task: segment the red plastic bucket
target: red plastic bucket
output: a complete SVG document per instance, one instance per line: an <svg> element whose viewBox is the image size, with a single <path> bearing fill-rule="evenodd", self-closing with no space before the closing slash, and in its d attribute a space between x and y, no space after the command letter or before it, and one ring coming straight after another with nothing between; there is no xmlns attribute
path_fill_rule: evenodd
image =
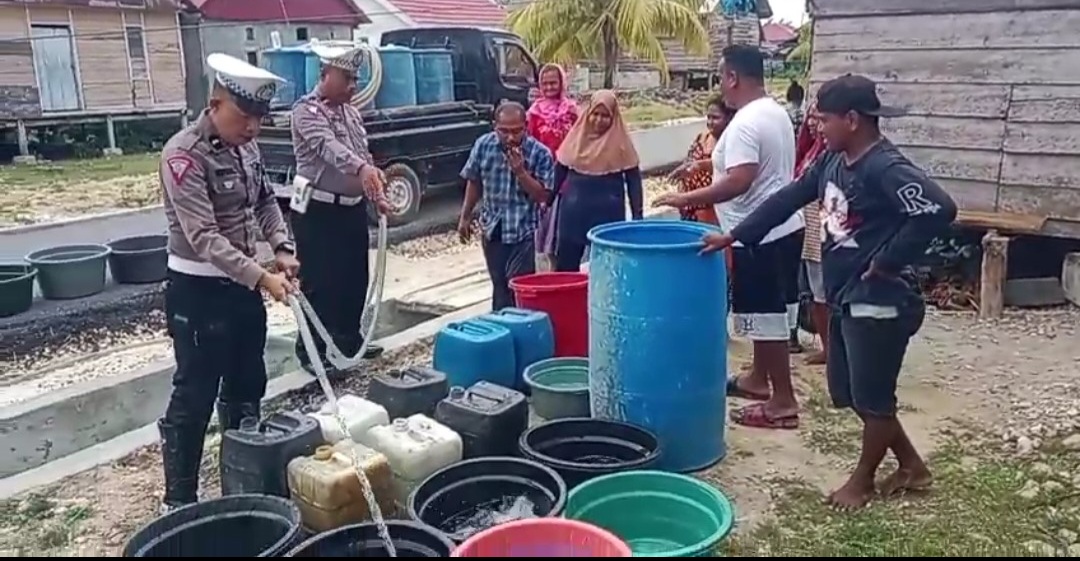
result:
<svg viewBox="0 0 1080 561"><path fill-rule="evenodd" d="M588 332L588 275L584 273L546 272L522 276L511 279L509 284L515 295L517 307L548 313L553 326L555 338L555 357L587 357L589 349Z"/></svg>
<svg viewBox="0 0 1080 561"><path fill-rule="evenodd" d="M458 558L492 558L501 557L520 558L533 557L628 558L633 557L631 549L626 543L607 531L586 523L562 519L547 518L524 520L501 525L475 535L460 546L451 556Z"/></svg>

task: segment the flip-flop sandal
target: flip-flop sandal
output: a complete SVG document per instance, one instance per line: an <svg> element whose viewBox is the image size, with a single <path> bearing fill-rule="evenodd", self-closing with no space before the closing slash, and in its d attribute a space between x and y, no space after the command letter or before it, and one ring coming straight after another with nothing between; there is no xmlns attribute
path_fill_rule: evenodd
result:
<svg viewBox="0 0 1080 561"><path fill-rule="evenodd" d="M739 386L739 382L743 376L735 376L728 379L726 386L727 396L754 401L767 401L771 396L768 394L762 394L746 390Z"/></svg>
<svg viewBox="0 0 1080 561"><path fill-rule="evenodd" d="M749 428L773 429L778 430L797 430L799 427L799 415L793 415L774 418L769 416L765 409L764 404L759 403L732 411L730 417L733 423Z"/></svg>

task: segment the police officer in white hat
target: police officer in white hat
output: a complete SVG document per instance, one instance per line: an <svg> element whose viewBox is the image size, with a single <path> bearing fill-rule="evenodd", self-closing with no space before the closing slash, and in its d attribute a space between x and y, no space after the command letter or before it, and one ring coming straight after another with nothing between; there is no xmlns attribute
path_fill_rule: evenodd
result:
<svg viewBox="0 0 1080 561"><path fill-rule="evenodd" d="M165 481L164 507L168 509L196 502L204 435L216 401L222 429L238 427L242 418L258 418L267 380L263 357L267 334L266 313L260 289L281 302L295 289L291 279L299 267L287 235L286 225L264 173L260 153L254 141L282 78L231 56L214 53L205 61L216 74L209 104L197 121L172 137L163 148L159 177L164 191L164 207L168 222L168 275L165 298L168 331L173 340L176 365L170 402L159 426L163 441ZM256 259L257 239L266 239L275 254L276 267L267 270Z"/></svg>
<svg viewBox="0 0 1080 561"><path fill-rule="evenodd" d="M297 191L292 203L292 225L298 253L304 264L300 272L301 289L345 356L354 356L363 344L360 327L369 280L369 227L367 204L374 204L381 214L390 210L384 194L384 176L376 166L368 147L367 134L360 112L351 102L357 90L357 74L364 60L364 51L358 44L347 42L325 43L313 41L311 48L322 64L320 80L315 89L297 102L292 112L291 123L297 170ZM303 366L310 369L312 361L321 358L326 366L324 345L318 340L320 357L309 357L299 339L295 348ZM381 354L381 348L370 344L364 357L373 358Z"/></svg>

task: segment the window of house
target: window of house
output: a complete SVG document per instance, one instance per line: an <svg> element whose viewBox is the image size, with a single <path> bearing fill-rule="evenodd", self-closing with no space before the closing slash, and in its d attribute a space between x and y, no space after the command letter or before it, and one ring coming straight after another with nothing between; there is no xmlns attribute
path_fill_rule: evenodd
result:
<svg viewBox="0 0 1080 561"><path fill-rule="evenodd" d="M498 57L500 76L505 83L513 85L530 86L535 84L537 68L525 49L519 44L507 42L496 43L496 50Z"/></svg>
<svg viewBox="0 0 1080 561"><path fill-rule="evenodd" d="M257 51L249 51L245 54L247 54L247 62L252 65L258 66L258 55Z"/></svg>
<svg viewBox="0 0 1080 561"><path fill-rule="evenodd" d="M296 29L296 37L297 41L305 41L309 40L309 35L307 27L300 27Z"/></svg>
<svg viewBox="0 0 1080 561"><path fill-rule="evenodd" d="M145 60L146 58L143 30L141 27L133 26L127 26L125 29L125 34L128 46L129 57L133 60Z"/></svg>
<svg viewBox="0 0 1080 561"><path fill-rule="evenodd" d="M254 28L250 27L246 27L248 28L245 28L245 39L248 41L255 41L255 32Z"/></svg>

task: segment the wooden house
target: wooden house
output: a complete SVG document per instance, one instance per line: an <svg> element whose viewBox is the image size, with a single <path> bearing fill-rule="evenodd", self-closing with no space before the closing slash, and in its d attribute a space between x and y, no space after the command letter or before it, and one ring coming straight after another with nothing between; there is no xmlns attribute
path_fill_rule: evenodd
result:
<svg viewBox="0 0 1080 561"><path fill-rule="evenodd" d="M148 116L180 114L185 108L183 59L176 7L170 0L0 0L0 128L18 128L21 153L26 154L26 128L50 124L141 118Z"/></svg>
<svg viewBox="0 0 1080 561"><path fill-rule="evenodd" d="M826 80L847 73L863 74L879 82L884 102L907 107L910 116L885 122L885 132L915 161L926 168L948 190L965 212L1020 215L1039 220L1039 234L1080 239L1080 32L1080 0L812 0L813 52L811 67L811 91Z"/></svg>

